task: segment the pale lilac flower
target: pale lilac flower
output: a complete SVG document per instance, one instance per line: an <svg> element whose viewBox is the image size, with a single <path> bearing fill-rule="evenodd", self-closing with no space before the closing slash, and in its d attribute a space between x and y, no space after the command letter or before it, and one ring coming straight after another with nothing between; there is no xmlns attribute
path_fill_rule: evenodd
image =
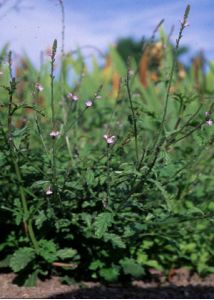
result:
<svg viewBox="0 0 214 300"><path fill-rule="evenodd" d="M208 126L212 126L213 122L211 119L207 120L206 122Z"/></svg>
<svg viewBox="0 0 214 300"><path fill-rule="evenodd" d="M211 114L207 111L206 110L205 115L206 117L210 115Z"/></svg>
<svg viewBox="0 0 214 300"><path fill-rule="evenodd" d="M93 104L91 100L89 100L85 102L86 107L91 107Z"/></svg>
<svg viewBox="0 0 214 300"><path fill-rule="evenodd" d="M43 87L40 83L36 83L35 86L36 90L40 92L42 92L44 88Z"/></svg>
<svg viewBox="0 0 214 300"><path fill-rule="evenodd" d="M80 98L79 97L75 95L73 95L73 100L76 101Z"/></svg>
<svg viewBox="0 0 214 300"><path fill-rule="evenodd" d="M106 141L107 144L113 144L115 142L116 136L110 136L106 134L103 136Z"/></svg>
<svg viewBox="0 0 214 300"><path fill-rule="evenodd" d="M50 134L50 135L53 139L57 138L60 134L60 132L59 131L55 131L53 130Z"/></svg>
<svg viewBox="0 0 214 300"><path fill-rule="evenodd" d="M79 99L79 97L78 96L73 94L74 93L68 93L67 98L72 99L70 100L78 101Z"/></svg>
<svg viewBox="0 0 214 300"><path fill-rule="evenodd" d="M52 192L50 185L46 191L46 195L48 196L52 194L53 194L53 190Z"/></svg>
<svg viewBox="0 0 214 300"><path fill-rule="evenodd" d="M98 100L102 98L102 96L100 95L98 95L94 98Z"/></svg>

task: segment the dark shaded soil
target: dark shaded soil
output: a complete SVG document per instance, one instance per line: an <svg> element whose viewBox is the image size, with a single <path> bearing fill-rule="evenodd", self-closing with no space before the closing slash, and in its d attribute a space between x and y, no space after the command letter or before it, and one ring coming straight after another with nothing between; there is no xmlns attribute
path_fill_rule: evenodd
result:
<svg viewBox="0 0 214 300"><path fill-rule="evenodd" d="M206 299L204 298L213 299L214 297L214 274L203 279L195 274L192 277L187 270L180 269L170 275L170 281L166 281L166 279L158 275L155 279L149 282L141 281L134 281L130 287L124 287L116 285L105 286L99 283L85 282L78 285L62 285L57 277L53 277L52 279L44 281L39 281L36 287L30 288L16 286L13 282L15 275L13 274L0 274L0 298L47 298L54 299L58 298L71 299L88 299L93 298L106 299L118 298L131 299L135 298L139 299L150 298L172 299L177 298L184 299L193 298Z"/></svg>

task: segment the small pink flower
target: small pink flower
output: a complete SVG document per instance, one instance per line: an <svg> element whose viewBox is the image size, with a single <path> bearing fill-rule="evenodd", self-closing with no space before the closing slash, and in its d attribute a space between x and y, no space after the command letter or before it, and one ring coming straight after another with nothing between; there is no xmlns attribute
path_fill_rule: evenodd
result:
<svg viewBox="0 0 214 300"><path fill-rule="evenodd" d="M106 134L103 136L106 141L107 144L113 144L115 142L116 136L110 136Z"/></svg>
<svg viewBox="0 0 214 300"><path fill-rule="evenodd" d="M70 100L78 101L79 99L79 97L78 96L71 93L68 93L67 98L72 99Z"/></svg>
<svg viewBox="0 0 214 300"><path fill-rule="evenodd" d="M89 100L85 102L86 107L91 107L93 104L91 100Z"/></svg>
<svg viewBox="0 0 214 300"><path fill-rule="evenodd" d="M208 126L212 126L213 122L211 119L207 120L206 122Z"/></svg>
<svg viewBox="0 0 214 300"><path fill-rule="evenodd" d="M50 135L53 139L57 138L60 134L60 132L59 131L55 131L53 130L50 134Z"/></svg>
<svg viewBox="0 0 214 300"><path fill-rule="evenodd" d="M40 92L41 92L45 89L43 87L40 83L36 83L35 86L36 90Z"/></svg>
<svg viewBox="0 0 214 300"><path fill-rule="evenodd" d="M206 110L205 115L206 117L210 115L211 114L207 111Z"/></svg>
<svg viewBox="0 0 214 300"><path fill-rule="evenodd" d="M46 195L48 196L52 194L53 194L53 192L50 187L50 185L46 191Z"/></svg>
<svg viewBox="0 0 214 300"><path fill-rule="evenodd" d="M79 100L79 97L75 95L73 95L73 100L75 101Z"/></svg>

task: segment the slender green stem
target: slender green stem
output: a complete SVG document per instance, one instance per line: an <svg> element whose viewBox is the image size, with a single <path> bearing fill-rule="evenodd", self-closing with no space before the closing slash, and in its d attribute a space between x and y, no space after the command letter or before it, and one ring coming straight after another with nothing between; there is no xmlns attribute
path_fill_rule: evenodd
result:
<svg viewBox="0 0 214 300"><path fill-rule="evenodd" d="M41 129L40 127L38 117L36 112L35 120L38 133L44 149L46 154L50 161L50 156L44 140Z"/></svg>
<svg viewBox="0 0 214 300"><path fill-rule="evenodd" d="M11 142L12 134L12 116L11 112L12 108L12 100L13 96L11 92L9 97L8 112L8 139L9 143Z"/></svg>
<svg viewBox="0 0 214 300"><path fill-rule="evenodd" d="M16 89L16 83L15 78L11 77L10 83L10 87L8 89L9 96L8 111L8 141L10 145L12 142L12 113L13 115L12 111L13 99L13 95ZM11 75L12 77L12 72ZM10 59L9 60L10 62Z"/></svg>
<svg viewBox="0 0 214 300"><path fill-rule="evenodd" d="M130 70L128 66L128 68L126 81L126 85L128 97L131 111L132 115L133 128L134 134L135 144L136 162L137 165L138 163L139 158L138 149L138 135L137 124L137 120L134 109L133 104L133 102L130 87L130 80L129 75L130 77Z"/></svg>
<svg viewBox="0 0 214 300"><path fill-rule="evenodd" d="M54 69L55 55L54 57L52 53L51 62L51 72L50 76L51 80L51 114L52 128L54 131L55 127L55 115L54 98Z"/></svg>
<svg viewBox="0 0 214 300"><path fill-rule="evenodd" d="M179 131L176 132L169 136L166 140L167 143L165 144L168 145L174 142L176 138L177 135L181 133L182 133L182 132L190 123L197 115L200 111L202 107L202 106L201 104L194 114L191 115L191 116L186 122L179 130ZM179 126L178 122L177 123Z"/></svg>
<svg viewBox="0 0 214 300"><path fill-rule="evenodd" d="M52 160L53 176L53 185L54 193L52 194L55 194L57 187L57 180L56 165L56 154L55 139L53 139L52 142Z"/></svg>
<svg viewBox="0 0 214 300"><path fill-rule="evenodd" d="M63 0L59 0L59 2L61 9L61 17L62 15L61 22L62 26L61 35L61 40L62 38L61 43L62 43L61 46L61 52L63 57L64 53L64 48L65 32L65 13Z"/></svg>
<svg viewBox="0 0 214 300"><path fill-rule="evenodd" d="M176 55L179 43L179 42L177 42L175 50L174 57L173 61L172 66L169 77L168 82L167 88L165 101L164 110L161 123L160 130L159 132L162 133L165 121L166 121L166 117L168 106L169 101L170 91L172 85L174 72L176 64ZM177 40L179 41L179 39Z"/></svg>
<svg viewBox="0 0 214 300"><path fill-rule="evenodd" d="M54 96L54 68L55 58L57 46L57 42L58 41L54 40L52 48L51 61L51 71L50 75L51 81L51 112L52 130L55 131L56 129L55 119L55 115ZM52 143L52 175L53 193L53 198L55 198L55 195L57 187L57 181L56 162L56 144L55 146L56 141L54 137L53 136Z"/></svg>
<svg viewBox="0 0 214 300"><path fill-rule="evenodd" d="M107 206L109 206L110 202L110 191L111 187L110 178L110 146L111 145L107 144Z"/></svg>
<svg viewBox="0 0 214 300"><path fill-rule="evenodd" d="M187 133L185 134L181 137L176 140L173 141L173 145L174 144L189 136L194 132L198 130L206 121L203 121L200 123L195 127ZM169 143L166 145L168 146L171 144Z"/></svg>
<svg viewBox="0 0 214 300"><path fill-rule="evenodd" d="M165 103L163 115L161 125L161 129L160 131L162 132L166 118L170 93L170 91L172 84L174 72L177 64L177 55L180 43L182 36L184 30L187 25L187 19L189 14L190 8L190 6L188 5L185 11L183 21L181 22L181 26L179 32L178 37L176 40L176 44L175 49L173 55L173 61L169 77L167 89Z"/></svg>
<svg viewBox="0 0 214 300"><path fill-rule="evenodd" d="M58 0L61 10L61 61L61 79L60 92L62 100L62 105L64 120L64 124L66 124L67 120L67 112L65 104L65 93L64 89L65 83L65 73L66 67L64 51L65 35L65 13L64 4L63 0Z"/></svg>
<svg viewBox="0 0 214 300"><path fill-rule="evenodd" d="M68 151L68 152L70 156L71 161L73 158L71 146L69 141L69 137L67 135L65 138Z"/></svg>

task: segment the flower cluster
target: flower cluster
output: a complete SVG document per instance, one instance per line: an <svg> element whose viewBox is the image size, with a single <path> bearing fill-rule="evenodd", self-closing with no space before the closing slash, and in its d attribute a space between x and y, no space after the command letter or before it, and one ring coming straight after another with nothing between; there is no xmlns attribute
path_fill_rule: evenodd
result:
<svg viewBox="0 0 214 300"><path fill-rule="evenodd" d="M78 101L79 100L79 96L76 95L71 92L70 91L67 95L67 98L74 101ZM92 106L93 106L93 101L89 99L86 101L85 100L85 104L86 108L88 108ZM101 99L102 98L101 95L96 94L94 99L97 100Z"/></svg>

